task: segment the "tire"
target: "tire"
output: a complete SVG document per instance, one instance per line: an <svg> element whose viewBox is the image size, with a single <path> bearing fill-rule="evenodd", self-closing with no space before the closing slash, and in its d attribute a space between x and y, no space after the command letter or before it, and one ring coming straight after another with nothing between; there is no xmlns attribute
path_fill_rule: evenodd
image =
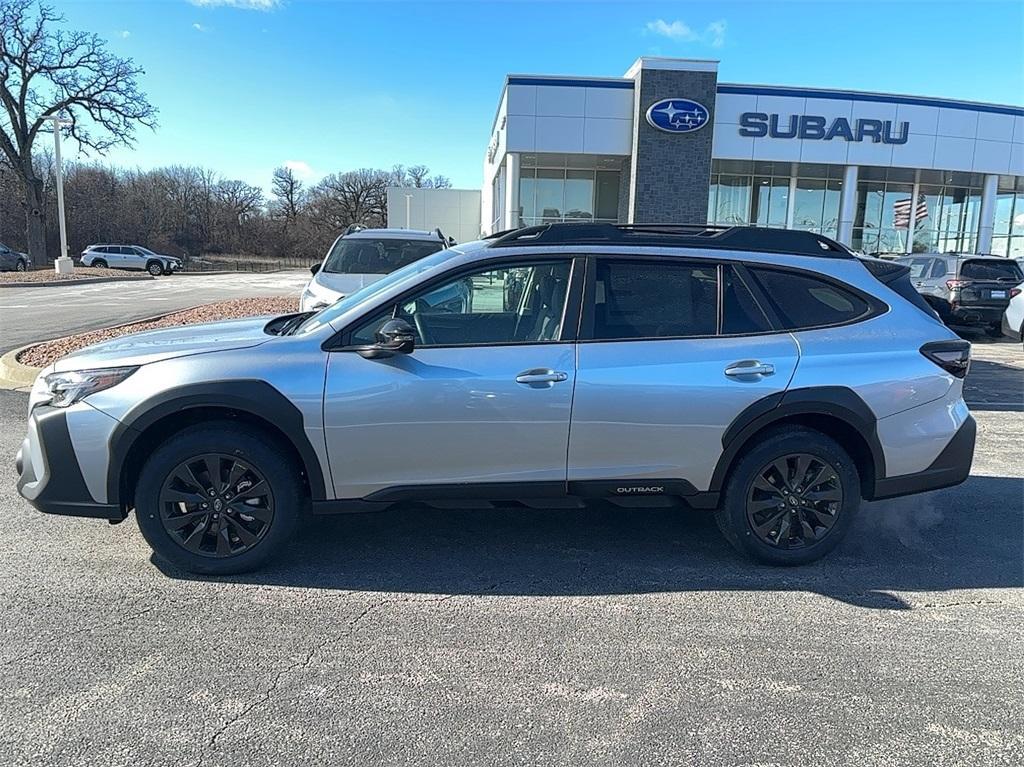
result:
<svg viewBox="0 0 1024 767"><path fill-rule="evenodd" d="M90 266L94 268L108 268L108 265L106 261L102 259L96 259L91 262Z"/></svg>
<svg viewBox="0 0 1024 767"><path fill-rule="evenodd" d="M146 266L146 271L153 276L160 276L164 274L164 266L158 261L149 261Z"/></svg>
<svg viewBox="0 0 1024 767"><path fill-rule="evenodd" d="M20 272L25 272L27 269L27 265L24 259L18 259L15 265L15 271Z"/></svg>
<svg viewBox="0 0 1024 767"><path fill-rule="evenodd" d="M1003 336L1001 323L996 323L986 327L985 332L986 335L991 338L999 339Z"/></svg>
<svg viewBox="0 0 1024 767"><path fill-rule="evenodd" d="M740 552L762 563L787 566L802 565L819 559L836 547L846 534L860 505L860 484L857 469L849 455L835 440L820 432L805 427L785 426L767 432L738 459L726 482L721 506L715 513L716 522L727 540ZM766 492L759 488L780 475L773 468L778 460L792 471L790 490L779 481L779 492ZM810 458L810 463L803 476L813 476L821 465L831 472L821 474L829 480L804 486L799 475L803 457ZM752 518L765 524L760 534L756 530L747 509L756 510ZM814 537L808 542L807 528L799 523L800 518L807 521ZM811 500L823 496L831 500ZM785 541L780 546L772 539ZM769 479L763 477L767 470Z"/></svg>
<svg viewBox="0 0 1024 767"><path fill-rule="evenodd" d="M187 428L160 445L146 462L140 474L135 492L137 524L157 557L185 571L202 574L223 575L252 571L281 553L292 536L306 502L299 469L290 453L264 432L254 427L224 421ZM210 466L219 473L222 492L200 505L204 487L210 499ZM183 504L170 500L177 497L197 499ZM237 466L246 471L236 475Z"/></svg>

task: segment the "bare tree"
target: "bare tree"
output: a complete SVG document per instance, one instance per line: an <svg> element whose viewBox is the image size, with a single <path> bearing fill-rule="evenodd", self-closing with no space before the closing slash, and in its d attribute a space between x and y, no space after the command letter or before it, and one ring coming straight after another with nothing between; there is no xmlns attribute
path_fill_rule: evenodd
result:
<svg viewBox="0 0 1024 767"><path fill-rule="evenodd" d="M65 19L48 5L35 6L32 0L0 0L0 123L0 152L17 172L23 188L28 250L32 258L41 262L45 257L45 217L44 176L33 163L33 151L38 134L48 132L50 116L63 115L71 120L63 132L83 149L101 153L118 144L131 144L136 123L153 127L156 111L137 87L136 79L143 71L129 59L123 59L108 52L103 41L94 34L54 28Z"/></svg>
<svg viewBox="0 0 1024 767"><path fill-rule="evenodd" d="M300 214L300 209L302 205L303 187L302 183L296 178L292 169L288 167L278 167L273 171L272 182L272 192L275 198L272 207L272 212L283 219L285 228L294 223Z"/></svg>

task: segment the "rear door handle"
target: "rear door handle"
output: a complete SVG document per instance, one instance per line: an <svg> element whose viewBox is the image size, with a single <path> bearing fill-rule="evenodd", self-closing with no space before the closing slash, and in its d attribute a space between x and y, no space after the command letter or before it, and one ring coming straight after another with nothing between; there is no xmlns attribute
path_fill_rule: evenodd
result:
<svg viewBox="0 0 1024 767"><path fill-rule="evenodd" d="M528 370L518 375L515 379L517 383L529 385L534 384L550 384L567 381L569 375L565 372L548 369L538 368Z"/></svg>
<svg viewBox="0 0 1024 767"><path fill-rule="evenodd" d="M755 360L753 361L743 361L735 363L725 369L725 375L734 377L738 376L757 375L767 376L775 374L775 366L770 363L764 363Z"/></svg>

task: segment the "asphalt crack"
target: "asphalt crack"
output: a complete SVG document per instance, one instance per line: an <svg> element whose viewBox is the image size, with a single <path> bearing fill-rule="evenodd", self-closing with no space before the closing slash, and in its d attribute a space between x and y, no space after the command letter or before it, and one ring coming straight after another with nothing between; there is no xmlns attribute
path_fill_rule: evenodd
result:
<svg viewBox="0 0 1024 767"><path fill-rule="evenodd" d="M316 644L308 650L302 658L290 664L276 673L267 688L260 693L258 697L221 725L209 738L194 767L203 767L208 757L217 750L218 739L230 728L244 719L255 709L271 700L280 687L283 679L287 676L309 667L317 655L330 646L350 637L356 629L370 614L390 605L414 602L430 603L437 604L452 599L455 595L446 596L430 599L398 598L381 600L368 605L350 620L344 632Z"/></svg>

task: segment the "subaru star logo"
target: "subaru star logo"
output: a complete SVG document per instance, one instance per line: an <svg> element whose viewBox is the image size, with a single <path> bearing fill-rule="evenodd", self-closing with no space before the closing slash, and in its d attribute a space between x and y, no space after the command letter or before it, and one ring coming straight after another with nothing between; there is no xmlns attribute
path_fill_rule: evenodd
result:
<svg viewBox="0 0 1024 767"><path fill-rule="evenodd" d="M654 127L660 130L672 133L685 133L695 131L703 127L709 120L710 115L706 107L695 101L683 98L668 98L656 102L649 107L646 114L647 121Z"/></svg>

